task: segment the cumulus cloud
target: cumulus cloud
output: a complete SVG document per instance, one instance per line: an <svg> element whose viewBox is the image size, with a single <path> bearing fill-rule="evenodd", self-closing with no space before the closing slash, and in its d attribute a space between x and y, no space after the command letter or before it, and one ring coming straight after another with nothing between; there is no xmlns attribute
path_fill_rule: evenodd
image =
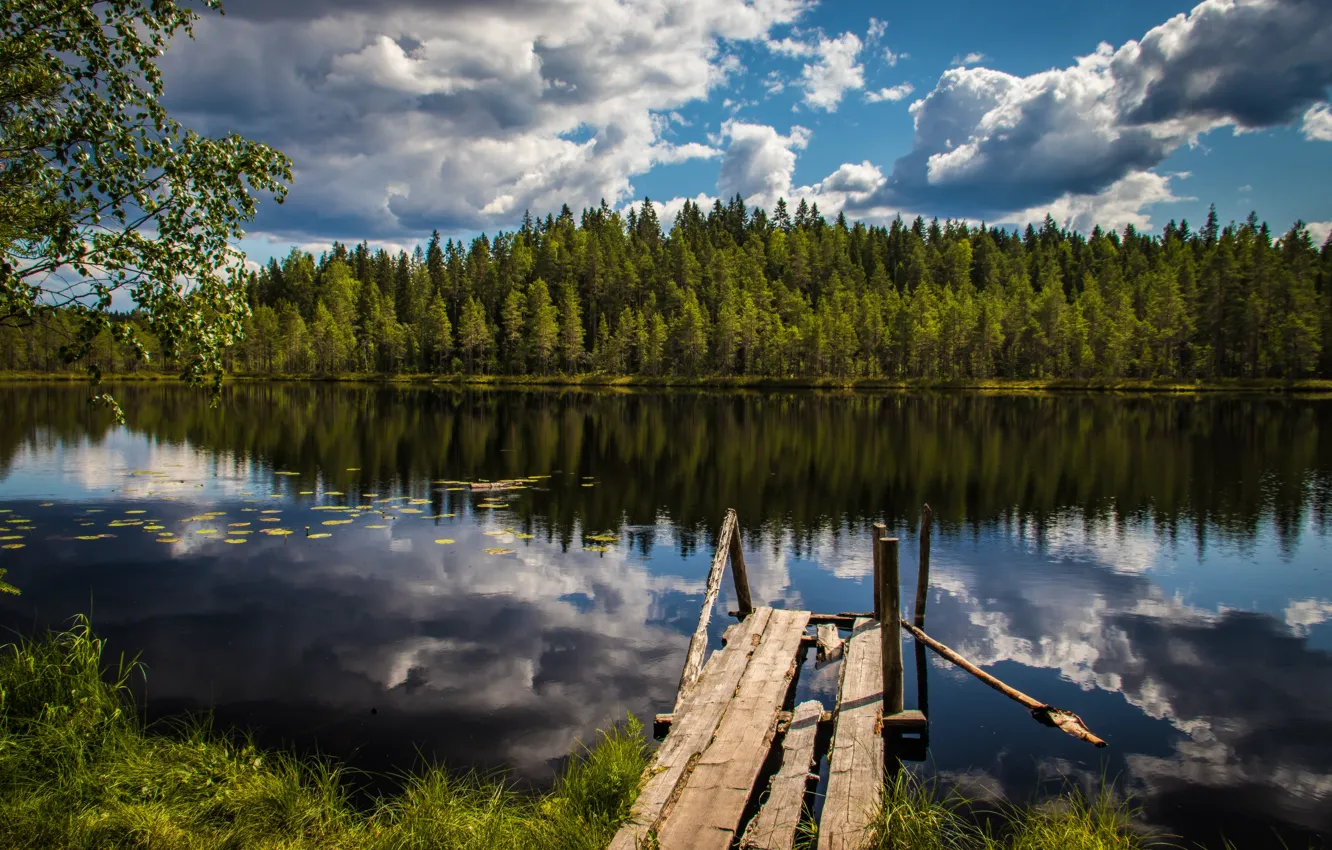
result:
<svg viewBox="0 0 1332 850"><path fill-rule="evenodd" d="M902 83L895 86L880 89L876 91L867 91L864 96L865 102L876 103L885 101L896 102L902 100L914 92L914 86L909 83Z"/></svg>
<svg viewBox="0 0 1332 850"><path fill-rule="evenodd" d="M863 44L854 33L847 32L836 38L821 37L817 45L817 60L803 67L800 80L805 92L803 100L806 105L831 112L836 110L847 90L859 89L864 87L864 70L858 59Z"/></svg>
<svg viewBox="0 0 1332 850"><path fill-rule="evenodd" d="M1308 222L1306 226L1315 245L1322 246L1332 234L1332 221L1321 221L1319 222Z"/></svg>
<svg viewBox="0 0 1332 850"><path fill-rule="evenodd" d="M887 25L886 21L871 17L869 20L869 24L866 35L866 42L874 42L880 39L886 31Z"/></svg>
<svg viewBox="0 0 1332 850"><path fill-rule="evenodd" d="M722 132L730 140L721 160L717 189L722 197L731 197L738 193L758 204L769 203L790 193L796 160L796 151L806 147L810 138L809 130L798 125L793 126L788 135L783 135L771 126L747 123L732 120L723 125Z"/></svg>
<svg viewBox="0 0 1332 850"><path fill-rule="evenodd" d="M1106 43L1071 66L1022 77L983 67L959 67L946 70L931 93L911 106L916 128L912 151L895 162L890 179L873 203L931 209L942 215L991 217L1067 200L1066 204L1135 187L1165 200L1160 180L1143 176L1179 147L1218 127L1249 129L1291 123L1324 98L1325 87L1332 84L1332 5L1312 0L1208 0L1116 49Z"/></svg>
<svg viewBox="0 0 1332 850"><path fill-rule="evenodd" d="M984 54L979 52L970 52L964 55L959 54L954 56L950 63L953 66L960 66L973 65L983 61L986 58Z"/></svg>
<svg viewBox="0 0 1332 850"><path fill-rule="evenodd" d="M1327 103L1319 103L1304 113L1301 130L1307 140L1332 141L1332 107Z"/></svg>
<svg viewBox="0 0 1332 850"><path fill-rule="evenodd" d="M626 0L417 3L413 0L272 4L244 1L229 5L227 18L207 16L196 26L197 41L168 53L164 60L170 108L204 132L237 131L275 145L295 160L296 188L283 208L262 207L256 229L299 241L316 238L411 238L433 227L458 230L506 223L526 208L543 209L628 197L632 178L659 163L712 154L705 145L678 145L665 138L657 116L703 98L743 67L721 44L766 39L774 26L792 23L806 10L806 0L665 0L648 8Z"/></svg>
<svg viewBox="0 0 1332 850"><path fill-rule="evenodd" d="M900 60L908 58L910 54L904 53L897 53L889 48L885 48L882 53L883 61L890 67L895 67Z"/></svg>

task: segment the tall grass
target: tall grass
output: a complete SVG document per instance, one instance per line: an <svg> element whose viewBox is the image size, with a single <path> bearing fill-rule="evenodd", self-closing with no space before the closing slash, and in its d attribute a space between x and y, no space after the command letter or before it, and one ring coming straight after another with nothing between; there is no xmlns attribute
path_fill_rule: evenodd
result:
<svg viewBox="0 0 1332 850"><path fill-rule="evenodd" d="M146 729L132 708L128 685L135 666L122 661L113 669L104 668L102 642L83 618L67 631L0 647L0 848L151 848L155 850L324 849L412 850L416 848L592 850L606 845L631 805L649 754L641 728L633 719L572 758L551 793L541 796L518 793L498 775L458 775L434 767L404 778L402 793L358 807L352 801L348 772L331 762L259 751L251 741L218 735L203 720L178 720L162 728Z"/></svg>
<svg viewBox="0 0 1332 850"><path fill-rule="evenodd" d="M954 794L940 799L932 788L904 769L885 785L883 796L869 839L869 850L1139 850L1143 848L1173 846L1160 841L1152 841L1133 829L1135 812L1127 802L1116 798L1112 788L1105 786L1094 798L1074 789L1043 805L1029 808L1005 806L997 818L982 825L980 820L969 815L980 813L972 802Z"/></svg>

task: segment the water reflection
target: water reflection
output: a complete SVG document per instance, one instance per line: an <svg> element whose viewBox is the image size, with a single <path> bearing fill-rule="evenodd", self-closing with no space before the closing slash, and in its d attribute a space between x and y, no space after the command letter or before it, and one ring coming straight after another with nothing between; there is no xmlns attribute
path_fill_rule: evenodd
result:
<svg viewBox="0 0 1332 850"><path fill-rule="evenodd" d="M928 631L1026 692L1081 713L1112 748L1101 752L1032 723L1019 708L955 670L930 663L931 769L979 788L1027 800L1042 778L1120 776L1144 801L1150 821L1190 838L1210 839L1219 826L1238 841L1332 833L1332 551L1326 532L1332 477L1332 402L1310 399L1069 396L522 393L263 385L230 389L219 412L181 388L121 387L130 428L117 430L82 404L80 387L0 387L0 506L35 523L23 549L3 556L24 597L0 601L3 623L27 629L88 609L116 647L144 652L152 711L216 706L218 718L380 769L409 766L420 752L458 764L507 765L540 783L574 740L631 711L643 716L671 704L717 526L726 507L739 509L755 601L824 611L869 608L869 523L883 520L904 539L903 564L911 564L919 503L929 499L937 517ZM169 528L206 509L258 525L258 511L272 508L295 535L229 546L186 532L170 547L131 527L105 545L68 539L133 507ZM551 474L495 512L440 481ZM311 541L300 531L330 518L314 507L371 503L378 509ZM806 672L804 690L827 697L836 685L837 666ZM615 537L606 553L585 549L588 533ZM512 557L483 554L494 545L518 550Z"/></svg>

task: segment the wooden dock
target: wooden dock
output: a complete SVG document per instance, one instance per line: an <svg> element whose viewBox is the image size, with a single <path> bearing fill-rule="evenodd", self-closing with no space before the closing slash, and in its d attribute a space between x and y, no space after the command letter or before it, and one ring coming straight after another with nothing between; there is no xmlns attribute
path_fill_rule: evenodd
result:
<svg viewBox="0 0 1332 850"><path fill-rule="evenodd" d="M702 611L687 657L673 713L657 716L656 729L665 736L646 772L630 818L613 839L610 850L728 850L733 847L791 850L801 830L817 829L819 850L861 850L879 805L885 771L897 769L902 759L923 759L928 739L928 719L920 710L903 711L902 648L904 629L917 640L920 702L924 708L923 643L1028 707L1036 719L1102 746L1076 716L1039 702L998 682L923 633L930 516L926 505L914 626L900 622L897 540L884 537L882 525L874 528L875 612L827 614L752 606L735 511L727 511L710 573ZM840 661L839 685L831 711L813 700L793 706L799 674L809 650L817 647L821 664ZM739 619L725 630L722 647L705 660L709 622L728 560L732 567L740 610L731 613ZM826 755L829 769L821 807L814 806L819 764Z"/></svg>

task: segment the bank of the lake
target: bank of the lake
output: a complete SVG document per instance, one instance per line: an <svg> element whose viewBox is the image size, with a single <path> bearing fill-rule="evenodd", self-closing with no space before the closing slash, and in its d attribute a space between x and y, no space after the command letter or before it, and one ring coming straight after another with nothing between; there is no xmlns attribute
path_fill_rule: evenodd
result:
<svg viewBox="0 0 1332 850"><path fill-rule="evenodd" d="M358 776L333 762L261 750L238 731L214 729L206 718L179 716L145 729L133 704L128 682L140 669L122 659L113 670L104 667L103 643L81 617L70 630L0 646L0 847L11 849L121 847L184 850L226 847L417 850L595 850L605 846L628 814L651 752L634 718L571 755L551 792L541 795L517 791L500 775L456 774L441 766L427 766L399 775L397 794L368 798L357 792ZM1134 850L1152 843L1133 829L1131 808L1106 788L1090 799L1075 790L1037 809L1008 808L1001 822L980 826L965 801L951 794L943 799L905 772L886 788L880 815L866 839L866 848L956 848L960 850L1052 850L1068 848ZM803 846L814 846L817 836L805 830Z"/></svg>
<svg viewBox="0 0 1332 850"><path fill-rule="evenodd" d="M1047 392L1278 393L1320 394L1332 392L1332 379L1233 378L1186 381L1171 379L1131 378L971 379L797 377L700 375L694 376L615 375L596 373L533 375L394 373L352 372L333 374L304 373L288 374L256 374L239 372L226 375L224 382L258 383L274 382L370 383L513 388L550 387L616 387L720 389L932 390L1002 392ZM88 375L78 372L0 372L0 382L87 382ZM143 372L106 374L107 382L180 382L180 377L169 372Z"/></svg>

